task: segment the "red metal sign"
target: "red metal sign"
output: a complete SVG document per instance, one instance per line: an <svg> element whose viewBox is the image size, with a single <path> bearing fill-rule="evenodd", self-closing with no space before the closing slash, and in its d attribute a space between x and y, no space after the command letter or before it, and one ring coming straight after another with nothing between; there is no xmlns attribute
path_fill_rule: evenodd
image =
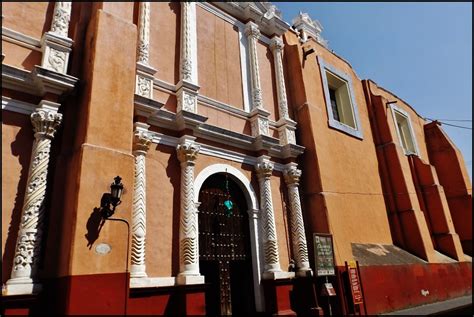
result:
<svg viewBox="0 0 474 317"><path fill-rule="evenodd" d="M361 290L360 282L359 275L358 277L357 265L355 261L350 261L348 266L349 272L349 278L351 287L351 291L354 304L362 304L363 302L363 298Z"/></svg>

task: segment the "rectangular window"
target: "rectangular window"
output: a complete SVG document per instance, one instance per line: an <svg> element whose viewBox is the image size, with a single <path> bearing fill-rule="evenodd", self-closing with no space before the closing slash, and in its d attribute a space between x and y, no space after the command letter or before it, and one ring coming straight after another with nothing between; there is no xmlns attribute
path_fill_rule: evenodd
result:
<svg viewBox="0 0 474 317"><path fill-rule="evenodd" d="M417 146L412 127L410 118L408 113L402 109L401 109L395 104L390 104L391 107L394 121L396 130L399 140L400 144L403 148L406 155L410 155L413 154L418 155Z"/></svg>
<svg viewBox="0 0 474 317"><path fill-rule="evenodd" d="M362 139L362 131L358 114L358 110L352 90L352 82L349 75L337 69L330 65L326 64L322 58L318 56L318 60L320 67L329 120L328 121L330 127L334 128L356 137Z"/></svg>

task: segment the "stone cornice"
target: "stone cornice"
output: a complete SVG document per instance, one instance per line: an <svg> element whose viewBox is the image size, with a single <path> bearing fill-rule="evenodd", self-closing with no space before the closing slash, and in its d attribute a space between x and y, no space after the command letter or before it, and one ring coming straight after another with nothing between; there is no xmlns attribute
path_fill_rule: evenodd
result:
<svg viewBox="0 0 474 317"><path fill-rule="evenodd" d="M72 76L49 70L36 65L32 71L23 70L6 64L2 64L2 87L39 96L43 96L47 93L51 93L57 95L61 95L72 91L77 84L78 79Z"/></svg>

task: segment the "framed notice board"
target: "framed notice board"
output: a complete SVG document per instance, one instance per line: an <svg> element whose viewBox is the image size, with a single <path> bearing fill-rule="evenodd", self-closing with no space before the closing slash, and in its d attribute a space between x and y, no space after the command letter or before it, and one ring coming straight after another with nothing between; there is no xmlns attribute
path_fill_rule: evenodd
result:
<svg viewBox="0 0 474 317"><path fill-rule="evenodd" d="M331 234L313 233L314 251L316 271L316 276L328 276L335 275L335 265L333 247L333 238Z"/></svg>

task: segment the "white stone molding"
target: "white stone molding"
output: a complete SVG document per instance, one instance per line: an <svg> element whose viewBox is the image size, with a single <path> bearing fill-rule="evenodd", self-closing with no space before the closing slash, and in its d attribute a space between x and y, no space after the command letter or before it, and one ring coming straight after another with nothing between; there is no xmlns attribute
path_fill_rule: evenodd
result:
<svg viewBox="0 0 474 317"><path fill-rule="evenodd" d="M299 32L300 42L304 43L307 42L309 37L313 38L317 42L324 46L324 47L328 48L328 44L327 40L323 39L321 35L323 28L321 24L318 20L313 20L309 17L308 13L303 13L300 11L298 16L292 20L293 28Z"/></svg>
<svg viewBox="0 0 474 317"><path fill-rule="evenodd" d="M153 88L155 69L149 65L150 31L150 2L140 2L139 5L138 30L137 49L137 65L136 84L135 93L146 98L153 99Z"/></svg>
<svg viewBox="0 0 474 317"><path fill-rule="evenodd" d="M146 222L146 154L152 141L152 135L148 133L149 124L135 122L134 145L133 153L135 158L134 190L132 216L132 238L130 278L140 278L147 277L146 271L145 258Z"/></svg>
<svg viewBox="0 0 474 317"><path fill-rule="evenodd" d="M259 70L258 58L257 51L257 41L260 35L260 32L257 25L250 21L246 24L245 31L245 35L247 36L249 57L250 57L250 67L251 99L252 109L263 109L262 91L261 88Z"/></svg>
<svg viewBox="0 0 474 317"><path fill-rule="evenodd" d="M55 2L53 17L50 30L44 34L41 40L42 52L43 52L41 66L45 68L59 73L66 74L68 65L69 55L71 51L71 47L73 42L68 36L69 25L72 3L70 2Z"/></svg>
<svg viewBox="0 0 474 317"><path fill-rule="evenodd" d="M149 64L149 54L150 32L150 2L140 2L139 5L138 30L137 60L137 62L144 64Z"/></svg>
<svg viewBox="0 0 474 317"><path fill-rule="evenodd" d="M192 284L204 282L204 277L200 275L199 270L198 221L197 208L194 199L194 169L196 160L200 149L199 145L194 142L195 138L186 135L180 138L180 141L176 148L178 158L181 164L180 218L179 238L180 242L180 272L177 278L177 284Z"/></svg>
<svg viewBox="0 0 474 317"><path fill-rule="evenodd" d="M16 245L15 249L14 260L10 279L6 282L7 291L7 295L24 294L30 294L40 290L41 286L37 281L37 277L38 263L40 258L42 239L44 228L45 198L46 192L48 168L50 156L51 142L62 120L62 115L56 112L60 104L42 100L37 110L30 115L34 131L34 139L23 206Z"/></svg>
<svg viewBox="0 0 474 317"><path fill-rule="evenodd" d="M177 86L177 112L186 111L194 113L197 113L197 97L199 88L198 83L197 52L197 41L196 18L196 2L181 2L181 31L180 54L180 67L179 71L180 75L180 80Z"/></svg>
<svg viewBox="0 0 474 317"><path fill-rule="evenodd" d="M301 170L297 169L297 163L288 163L284 172L284 178L287 185L290 210L290 227L292 246L296 264L296 275L305 276L311 273L308 257L307 243L306 238L299 191L299 182L301 175Z"/></svg>
<svg viewBox="0 0 474 317"><path fill-rule="evenodd" d="M263 278L272 278L274 272L281 272L281 269L279 261L279 256L277 236L272 200L270 179L273 169L273 163L270 162L269 157L263 155L258 158L256 166L255 166L259 182L260 190L260 202L261 218L263 234L263 243L265 264Z"/></svg>
<svg viewBox="0 0 474 317"><path fill-rule="evenodd" d="M274 58L274 67L276 76L277 90L277 94L279 109L279 115L280 119L289 119L288 106L286 91L284 75L283 68L282 55L284 44L281 38L277 37L273 37L270 44L270 48L272 51Z"/></svg>

